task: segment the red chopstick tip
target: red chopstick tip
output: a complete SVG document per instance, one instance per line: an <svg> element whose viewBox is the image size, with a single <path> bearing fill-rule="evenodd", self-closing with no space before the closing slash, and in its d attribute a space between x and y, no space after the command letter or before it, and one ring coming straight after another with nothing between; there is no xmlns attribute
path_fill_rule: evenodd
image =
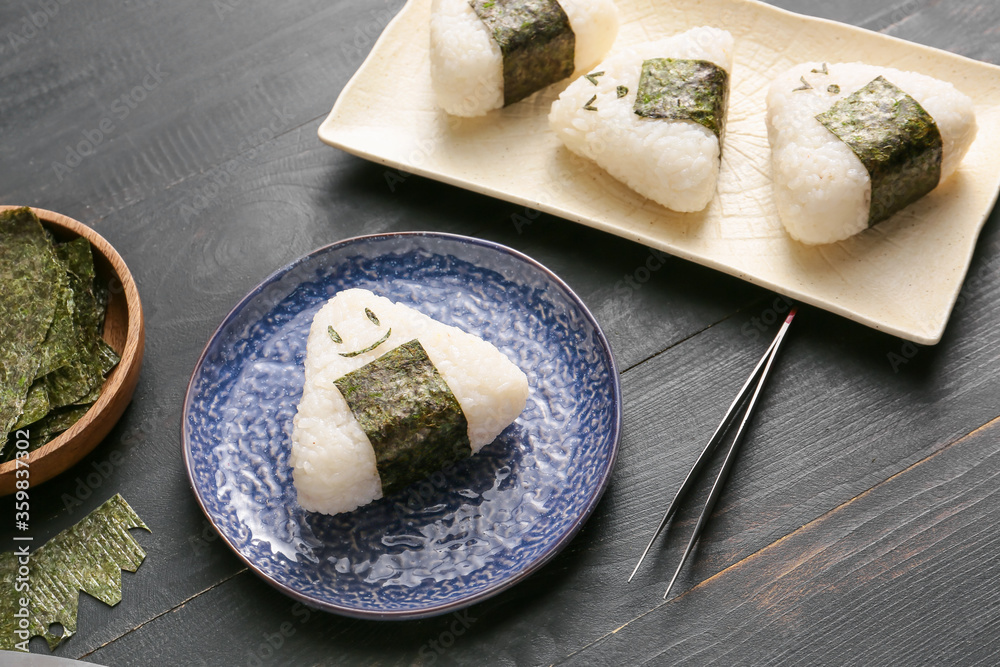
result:
<svg viewBox="0 0 1000 667"><path fill-rule="evenodd" d="M790 311L787 317L786 318L785 323L790 323L793 319L795 316L797 312L797 306L793 306Z"/></svg>

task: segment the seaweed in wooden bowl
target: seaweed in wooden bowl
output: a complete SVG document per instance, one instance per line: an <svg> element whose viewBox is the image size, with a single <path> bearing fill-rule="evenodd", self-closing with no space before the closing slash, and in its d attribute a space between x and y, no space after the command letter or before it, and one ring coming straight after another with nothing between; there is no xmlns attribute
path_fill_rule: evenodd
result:
<svg viewBox="0 0 1000 667"><path fill-rule="evenodd" d="M0 471L0 496L14 492L18 480L28 479L32 488L74 465L104 439L124 412L136 387L144 350L144 324L140 300L133 278L121 257L105 239L82 223L60 214L36 208L0 206L0 231L5 237L0 243L0 301L5 312L0 328Z"/></svg>

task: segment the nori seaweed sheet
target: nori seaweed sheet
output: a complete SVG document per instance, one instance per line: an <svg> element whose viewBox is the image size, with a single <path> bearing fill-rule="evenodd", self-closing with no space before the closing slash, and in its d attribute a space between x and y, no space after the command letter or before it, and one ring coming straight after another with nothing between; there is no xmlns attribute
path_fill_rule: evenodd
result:
<svg viewBox="0 0 1000 667"><path fill-rule="evenodd" d="M108 286L96 280L96 274L91 246L87 240L81 237L58 248L59 255L66 263L70 281L76 304L76 323L90 349L92 362L100 368L100 374L105 377L120 362L120 356L103 340L103 329L109 298Z"/></svg>
<svg viewBox="0 0 1000 667"><path fill-rule="evenodd" d="M58 408L87 401L95 389L99 389L104 379L100 372L100 367L92 358L77 359L73 364L64 367L44 377L45 384L51 408Z"/></svg>
<svg viewBox="0 0 1000 667"><path fill-rule="evenodd" d="M489 30L500 48L503 60L504 105L510 105L553 83L569 77L574 72L575 36L566 13L556 0L469 0L470 5Z"/></svg>
<svg viewBox="0 0 1000 667"><path fill-rule="evenodd" d="M51 327L58 305L52 285L58 282L61 269L39 220L27 207L0 213L0 311L3 315L0 319L0 442L6 441L7 434L18 421L29 390L41 364L40 351Z"/></svg>
<svg viewBox="0 0 1000 667"><path fill-rule="evenodd" d="M108 298L106 287L95 282L95 268L90 242L82 237L56 247L31 209L22 208L0 214L0 311L6 316L0 319L0 446L0 460L9 459L13 454L8 435L12 429L38 423L51 410L73 405L86 408L98 398L105 377L120 359L101 337ZM57 435L58 431L43 437L32 434L32 450ZM79 414L79 410L59 412L58 421L65 421L68 414Z"/></svg>
<svg viewBox="0 0 1000 667"><path fill-rule="evenodd" d="M22 413L17 423L14 428L16 430L43 418L50 410L50 405L48 399L45 383L43 380L36 380L29 389L26 399L22 408Z"/></svg>
<svg viewBox="0 0 1000 667"><path fill-rule="evenodd" d="M649 118L692 121L702 125L714 133L721 140L724 134L729 88L729 76L726 70L711 62L700 60L658 58L643 61L634 108L636 115Z"/></svg>
<svg viewBox="0 0 1000 667"><path fill-rule="evenodd" d="M75 331L73 317L75 305L72 292L69 288L69 277L65 270L58 272L56 285L50 286L56 296L57 304L52 323L40 351L40 364L36 376L42 376L64 366L72 360L76 355L77 336Z"/></svg>
<svg viewBox="0 0 1000 667"><path fill-rule="evenodd" d="M14 650L23 639L16 634L20 624L14 614L20 610L19 599L28 595L28 636L42 636L53 650L76 632L79 591L84 591L111 606L121 601L121 570L135 572L142 563L146 554L128 531L135 528L149 529L122 497L118 493L74 526L60 533L28 555L28 592L16 591L14 584L19 565L17 552L0 553L0 580L5 584L0 592L0 650ZM57 622L64 628L61 636L50 634L49 626Z"/></svg>
<svg viewBox="0 0 1000 667"><path fill-rule="evenodd" d="M339 378L335 383L373 446L384 496L388 496L448 465L471 455L467 420L457 400L417 339L397 347L362 367Z"/></svg>
<svg viewBox="0 0 1000 667"><path fill-rule="evenodd" d="M876 224L933 190L939 184L943 148L941 135L935 121L917 101L880 75L864 87L835 104L828 110L816 116L817 120L848 146L863 163L871 178L871 201L869 213L869 226Z"/></svg>
<svg viewBox="0 0 1000 667"><path fill-rule="evenodd" d="M100 307L94 288L95 273L90 245L86 239L78 238L57 248L57 253L66 268L68 283L75 307L73 317L76 356L68 364L44 377L50 406L56 408L74 404L90 403L96 400L107 373L117 364L119 357L103 340L101 331L103 326L104 312Z"/></svg>
<svg viewBox="0 0 1000 667"><path fill-rule="evenodd" d="M19 436L27 435L28 446L26 451L30 453L43 446L68 429L80 419L89 410L93 403L82 404L51 410L41 418L23 427L19 426L8 435L6 454L0 457L0 463L12 460L17 450L14 444Z"/></svg>
<svg viewBox="0 0 1000 667"><path fill-rule="evenodd" d="M64 263L67 272L87 284L92 285L96 277L92 251L88 240L82 237L72 240L57 247L57 254Z"/></svg>
<svg viewBox="0 0 1000 667"><path fill-rule="evenodd" d="M71 406L51 411L41 419L28 426L29 438L33 439L48 436L53 437L68 429L80 419L90 408L90 404L78 406Z"/></svg>

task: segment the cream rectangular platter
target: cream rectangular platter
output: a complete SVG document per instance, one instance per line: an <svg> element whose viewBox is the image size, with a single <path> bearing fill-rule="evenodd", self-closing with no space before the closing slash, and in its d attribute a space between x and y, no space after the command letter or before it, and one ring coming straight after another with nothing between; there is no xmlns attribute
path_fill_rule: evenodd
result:
<svg viewBox="0 0 1000 667"><path fill-rule="evenodd" d="M967 271L979 232L995 203L1000 185L1000 118L1000 67L831 21L797 15L753 0L617 0L623 21L614 51L636 42L668 36L703 24L731 31L736 43L728 122L717 195L705 211L692 214L675 213L631 191L594 164L567 151L548 128L547 113L552 102L569 82L556 84L519 103L477 119L453 118L436 107L429 74L429 21L431 0L410 0L376 42L372 52L342 92L318 133L323 142L368 159L595 227L721 271L911 341L928 345L939 342ZM766 90L774 75L801 61L862 62L921 72L950 82L974 99L980 132L956 174L926 197L877 226L846 241L824 246L806 246L791 239L782 228L772 197L769 148L764 118Z"/></svg>

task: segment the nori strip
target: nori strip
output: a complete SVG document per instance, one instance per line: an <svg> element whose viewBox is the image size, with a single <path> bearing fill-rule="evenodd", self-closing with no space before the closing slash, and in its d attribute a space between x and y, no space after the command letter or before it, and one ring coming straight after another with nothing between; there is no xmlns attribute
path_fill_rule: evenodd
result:
<svg viewBox="0 0 1000 667"><path fill-rule="evenodd" d="M107 303L98 301L95 288L95 272L91 248L87 239L81 237L57 248L57 253L66 266L75 306L74 320L79 329L87 338L86 342L92 344L101 339L105 311Z"/></svg>
<svg viewBox="0 0 1000 667"><path fill-rule="evenodd" d="M107 285L95 279L93 283L93 291L99 316L98 329L103 330L106 313L110 299L109 289Z"/></svg>
<svg viewBox="0 0 1000 667"><path fill-rule="evenodd" d="M871 201L869 213L869 226L876 224L933 190L939 184L943 146L940 133L934 120L917 101L880 75L871 82L815 118L852 149L868 171L871 181Z"/></svg>
<svg viewBox="0 0 1000 667"><path fill-rule="evenodd" d="M29 453L43 446L68 429L80 419L91 407L92 403L77 405L53 410L40 419L23 427L19 426L8 436L6 454L0 457L0 463L8 461L14 457L16 449L13 445L19 430L27 431L29 445L27 449Z"/></svg>
<svg viewBox="0 0 1000 667"><path fill-rule="evenodd" d="M45 343L39 377L73 362L81 357L80 343L77 329L82 321L87 330L93 329L100 336L105 307L99 310L94 295L95 271L90 243L86 238L80 237L55 247L55 254L62 268L56 288L60 304Z"/></svg>
<svg viewBox="0 0 1000 667"><path fill-rule="evenodd" d="M357 356L373 350L378 347L390 337L392 331L390 327L387 332L378 340L365 348L347 353L340 353L340 356L349 358Z"/></svg>
<svg viewBox="0 0 1000 667"><path fill-rule="evenodd" d="M105 342L103 338L99 338L97 342L99 361L102 375L106 377L120 361L120 355L109 345Z"/></svg>
<svg viewBox="0 0 1000 667"><path fill-rule="evenodd" d="M384 496L388 496L448 465L471 455L467 420L457 400L417 340L412 340L390 351L362 367L339 378L335 383L373 446Z"/></svg>
<svg viewBox="0 0 1000 667"><path fill-rule="evenodd" d="M47 237L37 217L27 207L0 213L0 311L3 315L0 319L0 442L6 441L7 435L18 420L28 393L40 366L39 351L47 336L57 309L57 298L51 286L59 280L60 268Z"/></svg>
<svg viewBox="0 0 1000 667"><path fill-rule="evenodd" d="M50 405L54 408L83 403L91 403L97 399L105 377L119 361L118 355L103 341L102 334L104 311L100 306L95 291L95 272L90 244L86 239L80 238L57 248L57 253L66 266L69 285L75 306L73 317L75 328L77 356L70 363L44 377Z"/></svg>
<svg viewBox="0 0 1000 667"><path fill-rule="evenodd" d="M551 84L566 78L574 71L575 37L566 13L556 0L469 0L469 4L493 36L500 48L503 60L504 105L510 105Z"/></svg>
<svg viewBox="0 0 1000 667"><path fill-rule="evenodd" d="M40 362L36 377L44 375L64 366L72 361L76 356L77 337L74 328L73 314L75 306L72 292L69 287L69 277L64 269L57 274L57 281L51 288L56 296L57 304L52 323L40 351Z"/></svg>
<svg viewBox="0 0 1000 667"><path fill-rule="evenodd" d="M111 606L121 601L121 570L135 572L144 560L146 554L128 531L135 528L149 529L118 493L74 526L60 533L27 556L29 592L17 592L13 584L19 568L17 552L0 553L0 581L5 582L0 597L0 650L15 650L22 641L25 648L31 636L43 636L52 650L76 632L79 591L84 591ZM20 610L19 599L28 594L28 628L18 637L19 619L13 615ZM50 634L49 626L57 622L64 628L61 636Z"/></svg>
<svg viewBox="0 0 1000 667"><path fill-rule="evenodd" d="M92 285L96 277L90 242L85 238L80 237L58 246L57 251L60 259L64 262L67 272L75 276L86 284Z"/></svg>
<svg viewBox="0 0 1000 667"><path fill-rule="evenodd" d="M69 407L88 406L94 403L99 399L103 384L93 389L86 395L78 399Z"/></svg>
<svg viewBox="0 0 1000 667"><path fill-rule="evenodd" d="M51 408L57 408L86 401L95 390L99 390L104 381L99 361L96 357L88 356L43 377Z"/></svg>
<svg viewBox="0 0 1000 667"><path fill-rule="evenodd" d="M47 394L45 383L43 380L36 380L30 387L24 404L22 408L22 412L14 429L18 429L42 419L50 410L50 405Z"/></svg>
<svg viewBox="0 0 1000 667"><path fill-rule="evenodd" d="M67 430L89 410L92 404L73 406L63 408L52 411L40 420L28 426L29 438L44 436L54 436Z"/></svg>
<svg viewBox="0 0 1000 667"><path fill-rule="evenodd" d="M809 90L813 89L813 86L806 80L805 80L804 76L800 76L800 80L802 85L798 87L793 89L793 93L794 92Z"/></svg>
<svg viewBox="0 0 1000 667"><path fill-rule="evenodd" d="M633 111L641 117L692 121L702 125L714 133L721 140L724 130L729 88L729 75L724 69L709 61L666 58L644 60Z"/></svg>

